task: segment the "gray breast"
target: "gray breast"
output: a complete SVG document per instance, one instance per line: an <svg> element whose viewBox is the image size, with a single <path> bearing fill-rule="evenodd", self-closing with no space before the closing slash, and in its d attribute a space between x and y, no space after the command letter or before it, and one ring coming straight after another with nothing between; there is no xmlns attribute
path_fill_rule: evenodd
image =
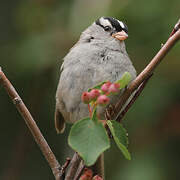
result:
<svg viewBox="0 0 180 180"><path fill-rule="evenodd" d="M88 115L88 111L87 106L81 102L81 95L83 91L87 91L87 89L105 80L109 80L113 82L121 78L121 77L127 70L132 76L133 80L136 76L136 72L126 52L122 53L121 51L116 49L114 50L108 47L100 46L95 44L89 43L80 43L73 48L71 50L64 59L64 61L61 75L60 80L58 87L56 96L57 100L61 106L59 106L59 110L63 115L65 119L66 117L66 122L70 122L72 123ZM103 109L99 109L99 113L102 114ZM113 98L113 104L117 99L118 98Z"/></svg>

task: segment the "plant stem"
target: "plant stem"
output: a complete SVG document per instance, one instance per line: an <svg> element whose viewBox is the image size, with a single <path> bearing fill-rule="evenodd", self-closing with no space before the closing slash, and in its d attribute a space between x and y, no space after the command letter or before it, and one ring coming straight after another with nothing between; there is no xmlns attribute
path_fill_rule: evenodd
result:
<svg viewBox="0 0 180 180"><path fill-rule="evenodd" d="M31 115L29 111L18 94L15 89L5 75L0 66L0 81L4 87L7 93L11 99L21 115L25 121L33 136L36 142L40 148L50 167L54 175L56 180L60 180L60 166L55 156L49 146L42 134L36 123Z"/></svg>
<svg viewBox="0 0 180 180"><path fill-rule="evenodd" d="M92 111L89 103L88 106L89 113L90 119L92 116Z"/></svg>
<svg viewBox="0 0 180 180"><path fill-rule="evenodd" d="M121 122L121 121L124 116L128 111L134 103L141 93L145 87L147 83L152 76L154 74L151 74L148 78L144 80L138 88L138 89L135 94L131 100L128 104L116 119L117 122Z"/></svg>
<svg viewBox="0 0 180 180"><path fill-rule="evenodd" d="M73 180L74 177L78 169L79 165L81 161L81 157L78 155L79 154L75 152L73 157L70 163L68 171L66 174L65 180Z"/></svg>
<svg viewBox="0 0 180 180"><path fill-rule="evenodd" d="M118 118L116 116L123 106L128 99L131 95L139 86L145 79L153 73L155 69L158 65L172 48L177 42L180 38L180 29L178 29L167 41L155 56L145 68L136 78L135 80L131 82L131 83L126 90L122 95L120 99L116 105L114 111L116 115L111 118L113 119Z"/></svg>

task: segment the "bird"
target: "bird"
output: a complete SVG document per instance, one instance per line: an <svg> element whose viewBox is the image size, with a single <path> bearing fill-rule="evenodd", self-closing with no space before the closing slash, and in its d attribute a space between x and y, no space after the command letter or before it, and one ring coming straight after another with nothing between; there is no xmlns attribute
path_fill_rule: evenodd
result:
<svg viewBox="0 0 180 180"><path fill-rule="evenodd" d="M128 37L128 29L127 25L123 22L115 18L111 17L103 17L105 16L99 18L95 21L86 29L82 32L78 41L69 51L67 55L64 57L63 62L60 69L61 72L59 82L57 87L56 96L55 119L55 127L58 133L63 133L65 128L66 123L74 123L83 118L88 116L89 112L87 106L81 101L81 97L82 93L90 88L103 81L109 81L114 82L120 79L125 72L129 72L133 81L136 77L136 71L130 59L126 50L125 41ZM115 104L119 99L122 93L121 91L118 95L112 97L109 104ZM99 108L98 111L100 115L101 119L105 119L104 114L105 108Z"/></svg>

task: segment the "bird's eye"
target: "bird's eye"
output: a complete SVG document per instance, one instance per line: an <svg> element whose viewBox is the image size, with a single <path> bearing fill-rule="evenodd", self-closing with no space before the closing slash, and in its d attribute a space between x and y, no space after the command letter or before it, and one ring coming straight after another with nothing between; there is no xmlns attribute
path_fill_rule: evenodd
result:
<svg viewBox="0 0 180 180"><path fill-rule="evenodd" d="M111 27L109 26L105 26L104 29L106 31L110 31L111 29Z"/></svg>

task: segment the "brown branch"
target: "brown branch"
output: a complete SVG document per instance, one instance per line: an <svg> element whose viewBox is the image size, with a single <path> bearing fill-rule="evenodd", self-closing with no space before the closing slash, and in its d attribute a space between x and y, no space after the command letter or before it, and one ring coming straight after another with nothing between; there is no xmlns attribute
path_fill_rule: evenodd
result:
<svg viewBox="0 0 180 180"><path fill-rule="evenodd" d="M131 100L120 114L116 120L117 122L121 122L122 119L134 103L137 99L141 93L144 89L147 83L152 76L153 74L150 75L150 76L141 83L132 99Z"/></svg>
<svg viewBox="0 0 180 180"><path fill-rule="evenodd" d="M5 165L4 172L0 173L2 174L1 179L5 180L9 180L11 179L15 180L19 180L23 172L23 168L26 160L30 153L31 153L32 146L33 140L32 142L32 137L29 136L29 134L24 127L23 120L20 124L19 129L19 133L16 138L15 142L13 144L11 155L9 155L9 161L7 157L7 168ZM45 76L47 80L47 75L51 74L52 70L51 66L47 68L46 68L39 72L40 74L36 79L36 81L32 82L31 85L31 90L28 94L26 98L29 105L31 105L31 112L32 114L36 114L40 112L42 106L42 102L46 94L49 87L46 83L39 85L39 80L40 82L42 78L41 74L45 75ZM34 101L34 100L38 98L38 101ZM13 150L16 149L16 151Z"/></svg>
<svg viewBox="0 0 180 180"><path fill-rule="evenodd" d="M144 89L144 88L146 84L149 79L153 74L153 73L148 77L146 77L148 78L144 80L139 86L137 91L134 96L129 103L124 109L116 118L117 121L120 122L129 109L134 103L137 99L138 97ZM180 18L174 27L169 37L169 38L173 36L180 28ZM109 118L111 118L110 116Z"/></svg>
<svg viewBox="0 0 180 180"><path fill-rule="evenodd" d="M33 118L27 108L18 94L10 82L5 75L0 66L0 81L3 85L7 93L12 100L19 112L25 121L33 136L36 142L39 146L51 169L54 175L56 180L60 180L60 166L55 156L44 138L41 132Z"/></svg>
<svg viewBox="0 0 180 180"><path fill-rule="evenodd" d="M66 162L65 163L61 168L61 174L60 172L61 176L61 179L64 179L65 173L66 170L70 163L71 159L70 158L66 158Z"/></svg>
<svg viewBox="0 0 180 180"><path fill-rule="evenodd" d="M77 170L76 174L74 178L74 180L79 180L79 179L82 174L85 167L85 165L82 160L81 162L78 169Z"/></svg>
<svg viewBox="0 0 180 180"><path fill-rule="evenodd" d="M180 18L174 27L170 35L170 37L176 33L180 28Z"/></svg>
<svg viewBox="0 0 180 180"><path fill-rule="evenodd" d="M73 157L71 161L69 166L70 166L66 175L65 180L73 180L76 173L78 169L80 163L82 159L81 158L78 154L78 153L75 152Z"/></svg>
<svg viewBox="0 0 180 180"><path fill-rule="evenodd" d="M162 60L166 55L172 48L180 38L180 29L178 28L175 33L171 36L159 51L156 55L146 67L136 78L134 81L132 81L128 88L124 92L119 101L115 106L114 111L117 116L118 113L121 109L125 103L134 91L139 87L141 83L151 75L157 66ZM114 115L111 119L119 118ZM178 22L175 27L179 27L179 24L180 22Z"/></svg>

